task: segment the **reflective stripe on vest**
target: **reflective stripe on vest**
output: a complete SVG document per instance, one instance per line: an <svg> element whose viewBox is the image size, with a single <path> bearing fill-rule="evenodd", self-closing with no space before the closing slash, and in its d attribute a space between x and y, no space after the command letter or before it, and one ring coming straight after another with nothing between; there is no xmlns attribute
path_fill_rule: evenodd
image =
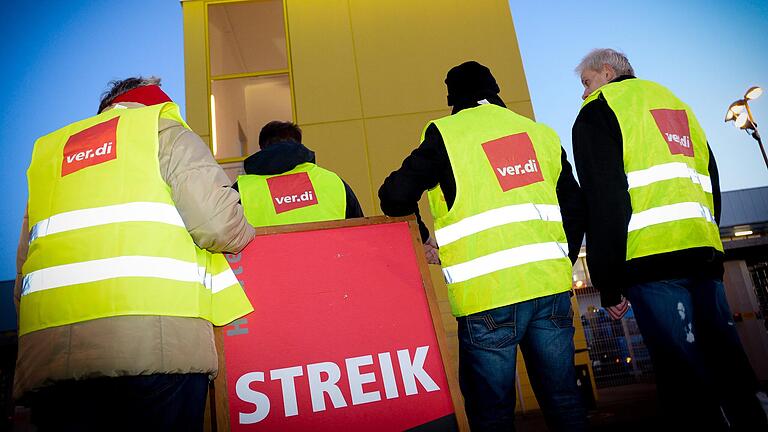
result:
<svg viewBox="0 0 768 432"><path fill-rule="evenodd" d="M291 170L281 174L265 176L259 175L242 175L238 177L238 187L245 216L249 223L254 226L272 226L332 220L343 220L346 216L346 191L343 181L333 172L322 168L312 163L303 163Z"/></svg>
<svg viewBox="0 0 768 432"><path fill-rule="evenodd" d="M616 116L622 134L624 166L633 213L628 224L626 260L647 256L698 247L710 247L723 251L714 213L713 189L708 170L709 152L704 132L690 108L665 88L653 82L637 79L629 79L607 84L594 92L585 100L583 106L602 95L604 99Z"/></svg>
<svg viewBox="0 0 768 432"><path fill-rule="evenodd" d="M222 253L212 253L206 250L197 248L197 255L198 268L201 282L210 298L210 306L209 321L215 325L224 325L253 311L253 307L244 292L240 283L225 257Z"/></svg>
<svg viewBox="0 0 768 432"><path fill-rule="evenodd" d="M702 190L708 193L712 193L712 187L710 177L706 175L698 173L686 164L681 162L673 162L665 164L658 165L645 169L627 173L628 188L631 189L648 185L656 182L678 178L686 178L691 180L695 184L700 186Z"/></svg>
<svg viewBox="0 0 768 432"><path fill-rule="evenodd" d="M561 259L568 256L568 243L546 243L532 244L504 250L480 257L466 262L443 268L443 273L447 283L455 283L462 282L500 270L535 262L553 259Z"/></svg>
<svg viewBox="0 0 768 432"><path fill-rule="evenodd" d="M212 254L202 249L203 253L208 255L204 284L206 288L211 290L212 295L211 316L210 321L215 325L224 325L254 310L234 272L223 254L219 253Z"/></svg>
<svg viewBox="0 0 768 432"><path fill-rule="evenodd" d="M490 210L476 215L465 218L460 221L435 230L435 240L439 246L444 246L467 236L492 228L511 223L535 220L552 221L562 222L559 205L552 205L527 203L525 204L512 205Z"/></svg>
<svg viewBox="0 0 768 432"><path fill-rule="evenodd" d="M710 211L706 206L696 202L685 202L656 207L643 211L632 214L628 227L628 233L645 228L652 225L687 219L700 218L710 223L715 223L715 220Z"/></svg>
<svg viewBox="0 0 768 432"><path fill-rule="evenodd" d="M449 210L440 185L428 192L430 206L435 222L435 239L438 245L452 311L455 316L463 316L569 290L571 286L571 264L567 256L567 244L555 188L561 169L561 147L554 131L502 107L486 104L433 121L443 138L456 182L456 199Z"/></svg>
<svg viewBox="0 0 768 432"><path fill-rule="evenodd" d="M31 228L29 241L31 242L40 237L78 229L113 223L126 222L156 222L183 227L184 223L175 206L166 203L148 202L131 202L133 203L120 204L88 209L81 209L54 215L37 223Z"/></svg>
<svg viewBox="0 0 768 432"><path fill-rule="evenodd" d="M72 285L81 284L123 277L145 277L158 278L184 282L200 282L197 264L164 257L132 256L122 256L111 258L82 262L50 267L34 271L25 275L23 279L22 295L26 295L40 291Z"/></svg>
<svg viewBox="0 0 768 432"><path fill-rule="evenodd" d="M212 291L212 293L217 293L233 285L239 284L239 282L232 270L228 266L228 268L220 270L217 274L207 273L205 268L201 268L203 275L203 283L206 288Z"/></svg>

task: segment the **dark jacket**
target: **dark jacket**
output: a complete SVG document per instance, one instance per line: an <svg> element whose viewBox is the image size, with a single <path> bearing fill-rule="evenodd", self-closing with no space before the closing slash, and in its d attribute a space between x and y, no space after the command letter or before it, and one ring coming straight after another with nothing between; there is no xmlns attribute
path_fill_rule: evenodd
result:
<svg viewBox="0 0 768 432"><path fill-rule="evenodd" d="M422 238L425 242L429 237L429 232L419 216L418 209L418 202L424 191L433 188L439 184L444 195L449 209L453 206L456 194L456 184L449 158L443 139L438 129L434 124L430 124L425 132L424 141L404 161L401 167L388 176L379 190L379 196L382 210L386 215L393 216L417 215ZM572 174L572 169L566 157L566 153L562 151L561 155L562 170L556 186L557 197L561 210L565 232L568 240L570 261L575 262L582 242L586 217L582 193ZM466 108L477 106L476 102L454 106L452 115ZM486 98L489 102L504 107L504 103L496 96Z"/></svg>
<svg viewBox="0 0 768 432"><path fill-rule="evenodd" d="M721 279L723 274L722 254L713 248L706 247L689 249L633 259L626 262L627 229L632 210L623 160L623 140L618 120L602 95L582 108L574 124L572 134L575 165L587 202L588 218L586 230L587 262L592 283L601 293L602 306L617 305L628 287L640 283L669 279L702 276ZM719 178L715 160L710 148L709 153L709 174L711 179L716 219L719 224L721 208ZM631 76L622 76L613 81L617 82L635 78Z"/></svg>
<svg viewBox="0 0 768 432"><path fill-rule="evenodd" d="M287 172L304 163L315 163L315 153L302 144L292 140L285 140L271 145L245 159L244 168L246 174L259 175L275 175ZM346 219L362 217L364 216L358 200L348 184L342 180L346 194L346 208L345 215ZM237 181L231 186L238 191Z"/></svg>

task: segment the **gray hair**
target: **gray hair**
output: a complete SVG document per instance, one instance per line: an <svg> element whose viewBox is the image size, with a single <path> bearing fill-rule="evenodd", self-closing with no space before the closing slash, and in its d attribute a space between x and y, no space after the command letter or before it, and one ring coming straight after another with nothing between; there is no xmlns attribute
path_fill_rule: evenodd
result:
<svg viewBox="0 0 768 432"><path fill-rule="evenodd" d="M98 111L99 114L106 108L112 104L112 101L120 95L126 92L142 86L153 85L161 85L161 78L153 76L147 77L137 76L139 77L131 77L121 80L113 80L108 83L109 89L102 94Z"/></svg>
<svg viewBox="0 0 768 432"><path fill-rule="evenodd" d="M608 48L604 49L595 49L588 53L581 61L575 69L576 75L580 75L586 70L600 71L604 65L608 65L612 67L617 76L628 75L634 76L635 72L625 54L611 49Z"/></svg>

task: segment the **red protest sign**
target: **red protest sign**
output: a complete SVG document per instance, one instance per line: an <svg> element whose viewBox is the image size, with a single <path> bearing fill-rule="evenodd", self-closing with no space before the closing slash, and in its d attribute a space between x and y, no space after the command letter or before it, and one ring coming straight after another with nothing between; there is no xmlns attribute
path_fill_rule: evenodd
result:
<svg viewBox="0 0 768 432"><path fill-rule="evenodd" d="M273 234L258 237L240 254L228 257L256 311L222 329L230 430L235 431L335 431L339 430L398 431L430 425L456 430L454 408L429 305L408 223L399 222Z"/></svg>

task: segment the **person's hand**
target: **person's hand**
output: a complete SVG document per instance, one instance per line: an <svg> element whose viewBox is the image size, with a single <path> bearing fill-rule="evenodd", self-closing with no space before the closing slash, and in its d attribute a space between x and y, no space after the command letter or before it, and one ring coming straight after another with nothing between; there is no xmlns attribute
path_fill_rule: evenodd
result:
<svg viewBox="0 0 768 432"><path fill-rule="evenodd" d="M614 320L620 320L625 315L629 308L629 303L623 295L621 298L621 302L617 305L611 306L605 308L610 316Z"/></svg>
<svg viewBox="0 0 768 432"><path fill-rule="evenodd" d="M439 253L438 251L439 249L434 239L431 236L424 245L425 254L426 258L428 264L440 264Z"/></svg>

